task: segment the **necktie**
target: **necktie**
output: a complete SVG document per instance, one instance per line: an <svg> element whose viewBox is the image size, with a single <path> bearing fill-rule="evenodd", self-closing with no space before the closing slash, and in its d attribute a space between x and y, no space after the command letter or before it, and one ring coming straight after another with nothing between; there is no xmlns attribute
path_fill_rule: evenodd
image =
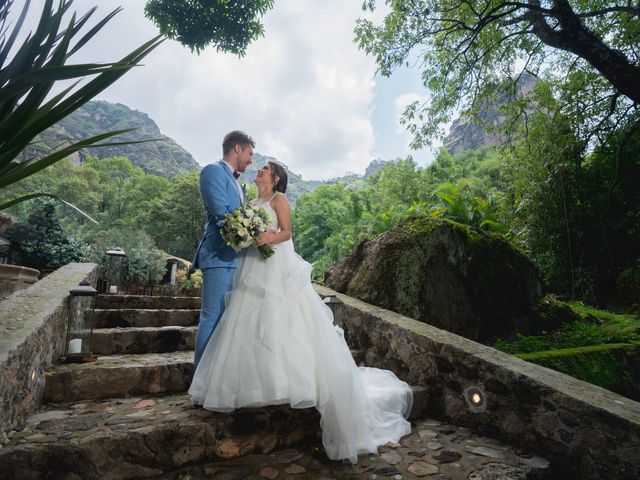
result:
<svg viewBox="0 0 640 480"><path fill-rule="evenodd" d="M238 179L240 177L240 173L236 170L234 170L233 175L235 179Z"/></svg>

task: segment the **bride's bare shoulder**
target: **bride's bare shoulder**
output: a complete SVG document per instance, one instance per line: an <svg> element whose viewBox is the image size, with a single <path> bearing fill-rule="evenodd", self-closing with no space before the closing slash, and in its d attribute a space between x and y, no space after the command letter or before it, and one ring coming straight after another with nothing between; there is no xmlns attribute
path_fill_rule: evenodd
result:
<svg viewBox="0 0 640 480"><path fill-rule="evenodd" d="M276 192L272 197L272 201L276 204L289 204L288 199L284 193L280 192Z"/></svg>

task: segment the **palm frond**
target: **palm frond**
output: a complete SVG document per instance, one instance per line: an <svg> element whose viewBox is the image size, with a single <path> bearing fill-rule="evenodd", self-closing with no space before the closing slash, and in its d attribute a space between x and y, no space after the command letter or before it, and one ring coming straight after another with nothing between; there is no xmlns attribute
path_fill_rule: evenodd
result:
<svg viewBox="0 0 640 480"><path fill-rule="evenodd" d="M5 187L39 171L82 148L88 148L105 139L126 131L108 132L85 139L40 158L21 162L17 160L25 149L32 143L35 137L73 112L110 86L132 68L139 65L141 60L163 41L161 35L151 39L118 61L106 63L67 64L68 58L89 42L121 9L114 9L85 33L81 32L95 11L95 7L78 18L74 12L66 22L65 18L74 0L59 0L57 8L53 8L53 0L44 0L37 28L24 39L21 45L16 46L16 40L30 6L27 0L17 21L10 32L4 28L12 1L0 6L0 130L0 189ZM57 81L79 79L72 86L51 97L51 92ZM118 142L99 146L131 144L140 142ZM77 83L84 79L89 79L87 83L81 86Z"/></svg>
<svg viewBox="0 0 640 480"><path fill-rule="evenodd" d="M70 208L74 211L80 214L95 224L99 224L99 222L94 219L88 214L76 206L53 194L45 193L34 193L15 198L0 205L0 211L4 210L11 207L23 202L36 198L41 197L47 197L52 198L64 204Z"/></svg>

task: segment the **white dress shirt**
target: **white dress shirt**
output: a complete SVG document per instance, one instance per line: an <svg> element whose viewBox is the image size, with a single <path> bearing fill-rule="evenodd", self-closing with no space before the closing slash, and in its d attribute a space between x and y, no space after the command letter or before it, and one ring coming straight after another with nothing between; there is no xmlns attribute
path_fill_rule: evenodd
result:
<svg viewBox="0 0 640 480"><path fill-rule="evenodd" d="M244 194L242 188L239 183L238 181L239 180L234 177L235 185L238 192L240 196L242 203L244 203ZM223 160L222 162L229 170L232 176L235 170L229 163Z"/></svg>

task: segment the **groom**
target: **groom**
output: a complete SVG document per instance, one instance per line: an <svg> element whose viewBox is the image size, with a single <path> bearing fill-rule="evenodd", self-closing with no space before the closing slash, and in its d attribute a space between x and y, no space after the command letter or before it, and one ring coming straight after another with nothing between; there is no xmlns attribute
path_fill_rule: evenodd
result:
<svg viewBox="0 0 640 480"><path fill-rule="evenodd" d="M194 364L194 371L198 364L209 339L217 325L224 310L224 298L226 293L231 290L238 256L236 252L223 241L218 223L226 213L231 212L242 204L244 200L243 192L237 180L239 176L252 162L253 150L255 143L253 139L242 131L232 131L223 138L223 160L206 166L201 171L199 185L206 215L205 231L197 250L191 270L200 268L203 276L201 312L197 331Z"/></svg>

